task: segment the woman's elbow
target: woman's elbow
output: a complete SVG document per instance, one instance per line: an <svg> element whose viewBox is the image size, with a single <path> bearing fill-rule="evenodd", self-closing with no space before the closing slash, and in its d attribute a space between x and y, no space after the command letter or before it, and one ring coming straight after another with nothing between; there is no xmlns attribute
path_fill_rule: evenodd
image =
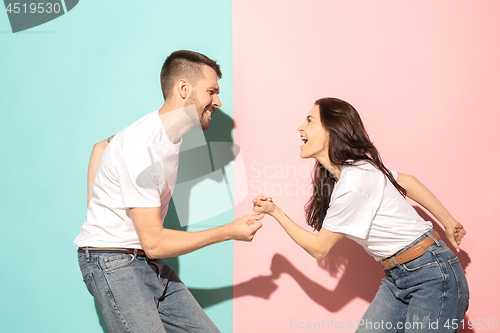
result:
<svg viewBox="0 0 500 333"><path fill-rule="evenodd" d="M413 176L413 175L398 173L397 183L401 186L407 190L408 188L409 187L417 181L416 177Z"/></svg>
<svg viewBox="0 0 500 333"><path fill-rule="evenodd" d="M316 254L318 255L313 255L313 256L316 260L320 260L326 257L327 254Z"/></svg>
<svg viewBox="0 0 500 333"><path fill-rule="evenodd" d="M317 260L320 260L324 258L328 255L329 251L314 251L309 253L311 256Z"/></svg>

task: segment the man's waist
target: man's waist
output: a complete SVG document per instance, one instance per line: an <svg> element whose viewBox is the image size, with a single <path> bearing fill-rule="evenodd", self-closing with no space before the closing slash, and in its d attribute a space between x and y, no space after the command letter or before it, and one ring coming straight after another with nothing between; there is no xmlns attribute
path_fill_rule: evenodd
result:
<svg viewBox="0 0 500 333"><path fill-rule="evenodd" d="M138 256L146 256L145 252L141 249L127 248L121 248L101 247L79 247L77 252L81 252L83 253L87 252L92 253L119 253L117 254L123 253L134 254Z"/></svg>

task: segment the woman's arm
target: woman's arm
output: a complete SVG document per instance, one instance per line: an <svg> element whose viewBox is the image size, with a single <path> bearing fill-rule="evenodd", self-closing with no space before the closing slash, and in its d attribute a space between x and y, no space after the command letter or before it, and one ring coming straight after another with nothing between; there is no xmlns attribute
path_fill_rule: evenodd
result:
<svg viewBox="0 0 500 333"><path fill-rule="evenodd" d="M323 228L317 235L308 231L299 226L294 222L276 206L272 200L261 194L253 200L254 206L253 210L257 213L265 213L275 218L292 239L307 252L316 259L323 259L330 251L344 236L344 234L329 231Z"/></svg>
<svg viewBox="0 0 500 333"><path fill-rule="evenodd" d="M432 193L421 183L413 176L399 173L398 172L397 183L407 190L407 196L422 206L430 212L445 228L446 235L452 246L459 252L460 250L459 246L463 237L466 233L466 232L462 225L452 217L450 213L446 209Z"/></svg>
<svg viewBox="0 0 500 333"><path fill-rule="evenodd" d="M89 205L92 195L92 191L93 185L98 168L102 155L105 149L114 136L95 144L89 161L88 172L88 200L87 204Z"/></svg>

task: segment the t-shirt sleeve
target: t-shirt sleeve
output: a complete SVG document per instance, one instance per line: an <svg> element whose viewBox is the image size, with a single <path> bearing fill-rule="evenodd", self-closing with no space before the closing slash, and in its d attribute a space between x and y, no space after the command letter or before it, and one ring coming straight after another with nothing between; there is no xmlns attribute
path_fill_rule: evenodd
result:
<svg viewBox="0 0 500 333"><path fill-rule="evenodd" d="M370 228L379 206L374 202L362 194L353 191L349 191L333 199L328 210L322 226L329 231L342 233L363 239L367 237Z"/></svg>
<svg viewBox="0 0 500 333"><path fill-rule="evenodd" d="M127 208L136 207L157 207L161 206L160 194L161 178L163 173L161 167L161 162L153 163L147 147L133 148L121 154L116 167L117 176L121 191L123 202L123 206Z"/></svg>
<svg viewBox="0 0 500 333"><path fill-rule="evenodd" d="M395 170L389 169L389 170L393 176L396 181L397 181L398 175L398 174Z"/></svg>

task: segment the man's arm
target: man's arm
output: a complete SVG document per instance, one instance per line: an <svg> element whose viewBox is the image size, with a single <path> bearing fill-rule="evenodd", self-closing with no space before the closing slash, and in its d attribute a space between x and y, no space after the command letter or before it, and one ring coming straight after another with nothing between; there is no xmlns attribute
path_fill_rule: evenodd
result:
<svg viewBox="0 0 500 333"><path fill-rule="evenodd" d="M255 234L263 225L258 221L265 216L260 214L244 216L220 227L215 228L202 231L192 232L174 230L163 228L163 222L160 216L160 207L154 207L150 208L131 208L130 213L142 247L148 257L154 259L173 257L189 253L209 245L233 239L243 241L252 241Z"/></svg>
<svg viewBox="0 0 500 333"><path fill-rule="evenodd" d="M398 172L397 183L407 190L407 196L422 206L430 212L445 228L446 235L452 246L459 252L460 250L459 246L463 237L466 233L466 232L462 225L452 217L450 213L446 209L432 193L421 183L413 176L399 173Z"/></svg>
<svg viewBox="0 0 500 333"><path fill-rule="evenodd" d="M88 188L88 200L87 204L89 205L90 201L92 197L92 190L95 178L102 155L105 149L114 136L97 143L94 145L89 162L88 171L88 178L87 182Z"/></svg>
<svg viewBox="0 0 500 333"><path fill-rule="evenodd" d="M142 247L149 258L164 258L182 255L199 249L208 245L232 239L244 241L251 241L259 228L263 227L259 221L264 215L250 215L239 218L230 223L220 227L196 232L190 232L167 229L163 228L163 222L160 216L160 207L154 207L152 208L131 208L130 213ZM114 136L95 144L89 163L88 174L88 203L91 201L92 189L95 178L102 155L105 149Z"/></svg>

